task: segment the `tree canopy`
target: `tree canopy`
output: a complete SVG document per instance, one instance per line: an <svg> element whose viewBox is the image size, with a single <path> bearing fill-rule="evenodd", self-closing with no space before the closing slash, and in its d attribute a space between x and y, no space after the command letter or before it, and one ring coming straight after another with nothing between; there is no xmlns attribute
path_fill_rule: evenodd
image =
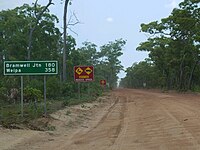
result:
<svg viewBox="0 0 200 150"><path fill-rule="evenodd" d="M156 68L159 73L160 77L156 75L151 79L155 78L159 79L159 81L164 79L164 83L160 81L160 85L166 87L168 89L189 90L199 85L199 77L200 69L199 65L200 55L200 43L199 39L200 33L200 15L199 0L186 0L179 4L179 8L175 8L169 16L158 21L154 21L147 24L141 24L141 31L149 35L147 41L141 43L137 48L138 51L149 51L149 58L152 65L151 69ZM121 81L123 82L127 79L131 78L136 78L135 72L130 73L130 68L127 68L127 77ZM141 62L132 68L137 70L137 66L141 66L144 70L149 67L142 67ZM141 71L140 76L142 77L143 73ZM151 84L157 86L159 85L159 84ZM141 82L139 78L137 82Z"/></svg>

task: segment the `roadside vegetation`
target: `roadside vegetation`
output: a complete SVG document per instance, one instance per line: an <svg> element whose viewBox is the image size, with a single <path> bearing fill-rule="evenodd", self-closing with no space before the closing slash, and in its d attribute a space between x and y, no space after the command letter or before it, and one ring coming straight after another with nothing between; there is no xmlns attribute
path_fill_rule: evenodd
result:
<svg viewBox="0 0 200 150"><path fill-rule="evenodd" d="M81 47L77 47L76 40L73 36L68 34L66 40L66 52L64 53L64 40L62 31L56 26L59 21L57 17L49 11L48 7L41 6L36 3L32 6L26 4L11 10L6 10L0 11L0 90L0 124L7 127L11 127L15 124L27 123L32 120L42 116L44 112L43 91L44 91L43 76L24 76L24 117L21 117L20 98L20 76L3 76L3 65L4 61L15 61L34 60L38 61L47 60L57 60L59 63L59 75L47 76L47 113L50 113L67 106L93 101L104 92L100 84L100 80L106 80L108 84L106 90L109 90L117 86L117 82L118 78L117 75L123 68L118 58L122 55L123 48L126 42L122 39L111 41L99 47L93 43L88 41L83 43ZM80 83L80 99L78 95L78 83L74 83L74 75L73 68L78 65L85 66L94 66L94 75L95 81L88 83ZM63 69L63 54L66 55L66 68ZM66 76L63 78L63 70L66 70Z"/></svg>
<svg viewBox="0 0 200 150"><path fill-rule="evenodd" d="M138 51L145 51L149 52L149 58L142 62L134 63L131 67L127 68L126 73L126 77L122 79L120 84L122 87L137 88L161 88L167 90L171 90L186 91L190 90L195 91L200 91L200 9L199 0L185 0L179 4L179 8L175 8L169 16L158 21L154 21L146 24L141 24L141 32L144 32L148 37L147 41L141 43L137 48Z"/></svg>

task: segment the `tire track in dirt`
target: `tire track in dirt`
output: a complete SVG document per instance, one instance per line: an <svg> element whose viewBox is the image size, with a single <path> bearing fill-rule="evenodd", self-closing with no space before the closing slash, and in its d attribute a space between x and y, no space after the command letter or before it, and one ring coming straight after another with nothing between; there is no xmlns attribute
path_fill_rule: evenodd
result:
<svg viewBox="0 0 200 150"><path fill-rule="evenodd" d="M123 122L124 125L121 132L115 142L111 147L111 148L108 149L112 150L122 150L123 149L122 146L124 143L124 141L122 140L125 136L127 133L128 125L129 111L128 105L126 108L126 112L125 112L123 117L124 119L124 124ZM126 104L127 106L129 102L129 101L127 97L126 99ZM127 118L124 117L125 115L126 117Z"/></svg>
<svg viewBox="0 0 200 150"><path fill-rule="evenodd" d="M198 149L200 149L199 142L197 141L200 141L200 121L199 123L200 117L200 111L196 105L196 102L193 102L190 99L189 103L186 103L186 101L179 101L171 99L171 100L164 102L162 100L161 104L163 105L163 109L173 120L177 121L177 122L182 130L182 134L188 136L186 136L189 142L193 144L192 145ZM193 106L192 107L192 102L193 104Z"/></svg>
<svg viewBox="0 0 200 150"><path fill-rule="evenodd" d="M106 145L103 145L107 148L113 145L121 132L124 125L124 114L126 110L126 102L127 104L126 98L122 97L118 96L120 97L117 97L114 103L108 110L105 114L100 120L95 127L80 136L79 134L78 137L75 135L72 140L76 141L73 143L75 148L79 149L81 147L83 148L85 144L94 143L91 141L102 141ZM99 146L98 144L94 144L93 146L94 150L96 146L97 149ZM74 148L70 148L70 150L72 149Z"/></svg>

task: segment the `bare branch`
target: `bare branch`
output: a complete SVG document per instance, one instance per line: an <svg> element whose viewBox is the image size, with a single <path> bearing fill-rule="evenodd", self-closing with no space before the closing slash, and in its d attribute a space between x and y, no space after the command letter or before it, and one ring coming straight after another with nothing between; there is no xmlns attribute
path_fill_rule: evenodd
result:
<svg viewBox="0 0 200 150"><path fill-rule="evenodd" d="M36 12L37 8L38 3L37 5L38 1L39 0L36 0L34 4L35 11L34 12L35 16L37 16L37 12L36 14L37 10Z"/></svg>
<svg viewBox="0 0 200 150"><path fill-rule="evenodd" d="M49 0L49 2L42 10L38 15L36 18L37 19L36 22L36 26L44 13L48 8L50 5L54 5L55 4L51 2L54 0Z"/></svg>
<svg viewBox="0 0 200 150"><path fill-rule="evenodd" d="M70 26L74 26L78 24L80 24L80 22L78 18L75 13L74 11L72 14L71 12L71 16L70 14L69 19L67 25L67 29L68 29L73 33L78 36L78 35L74 30L73 31L71 27L70 29Z"/></svg>
<svg viewBox="0 0 200 150"><path fill-rule="evenodd" d="M72 14L71 12L71 14L68 21L67 26L74 26L80 23L80 22L75 13L74 11ZM75 18L75 21L72 19Z"/></svg>
<svg viewBox="0 0 200 150"><path fill-rule="evenodd" d="M35 9L37 6L38 0L36 0L34 4Z"/></svg>
<svg viewBox="0 0 200 150"><path fill-rule="evenodd" d="M78 36L78 35L79 34L74 31L69 27L67 27L70 31Z"/></svg>
<svg viewBox="0 0 200 150"><path fill-rule="evenodd" d="M36 8L38 4L37 5L38 1L39 0L36 0L34 4L35 10Z"/></svg>
<svg viewBox="0 0 200 150"><path fill-rule="evenodd" d="M75 25L80 23L81 22L76 22L74 23L68 23L68 26L75 26Z"/></svg>
<svg viewBox="0 0 200 150"><path fill-rule="evenodd" d="M67 25L68 24L71 22L72 22L72 20L73 16L71 15L70 14L68 21Z"/></svg>
<svg viewBox="0 0 200 150"><path fill-rule="evenodd" d="M76 15L74 11L73 14L74 18L75 16L76 21L80 22L79 21L79 20Z"/></svg>

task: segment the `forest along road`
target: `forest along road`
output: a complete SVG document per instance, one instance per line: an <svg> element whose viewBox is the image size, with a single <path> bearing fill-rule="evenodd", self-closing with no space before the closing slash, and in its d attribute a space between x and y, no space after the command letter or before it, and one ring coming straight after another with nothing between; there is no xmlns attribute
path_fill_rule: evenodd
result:
<svg viewBox="0 0 200 150"><path fill-rule="evenodd" d="M57 134L43 134L39 133L33 136L30 139L17 144L10 149L30 150L35 149L40 150L200 150L200 95L194 94L161 93L157 91L144 90L119 89L112 92L104 107L100 107L90 115L88 121L83 123L85 125L80 125L59 133Z"/></svg>

